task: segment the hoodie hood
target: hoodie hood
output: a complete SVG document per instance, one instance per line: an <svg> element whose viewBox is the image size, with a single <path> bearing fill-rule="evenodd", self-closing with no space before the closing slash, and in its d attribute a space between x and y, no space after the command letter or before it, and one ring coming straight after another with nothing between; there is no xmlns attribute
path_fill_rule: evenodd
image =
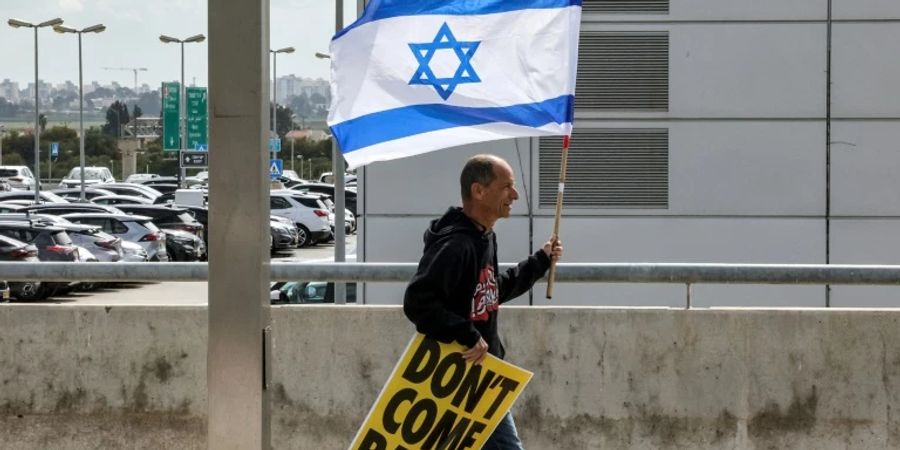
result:
<svg viewBox="0 0 900 450"><path fill-rule="evenodd" d="M469 217L465 215L461 207L450 207L442 217L431 221L429 228L425 231L424 240L426 250L433 245L446 239L456 233L469 233L479 237L484 235L477 227Z"/></svg>

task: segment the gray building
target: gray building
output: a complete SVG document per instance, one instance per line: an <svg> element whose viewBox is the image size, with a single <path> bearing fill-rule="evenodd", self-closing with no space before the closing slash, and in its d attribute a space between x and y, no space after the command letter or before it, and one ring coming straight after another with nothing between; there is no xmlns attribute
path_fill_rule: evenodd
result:
<svg viewBox="0 0 900 450"><path fill-rule="evenodd" d="M561 234L568 262L860 263L900 265L900 60L893 56L900 45L900 3L884 0L758 0L651 0L636 2L585 0L579 59L576 113ZM429 221L459 201L456 177L466 157L489 151L506 157L518 174L521 197L511 219L499 223L500 260L510 262L523 258L546 239L552 228L561 139L534 139L500 141L451 149L361 169L359 209L363 217L357 251L360 261L416 262L422 251L422 233ZM760 286L695 286L696 306L900 306L900 289L878 287ZM683 305L684 285L562 284L556 287L553 305ZM366 299L402 299L402 285L369 284ZM516 304L548 305L542 285Z"/></svg>

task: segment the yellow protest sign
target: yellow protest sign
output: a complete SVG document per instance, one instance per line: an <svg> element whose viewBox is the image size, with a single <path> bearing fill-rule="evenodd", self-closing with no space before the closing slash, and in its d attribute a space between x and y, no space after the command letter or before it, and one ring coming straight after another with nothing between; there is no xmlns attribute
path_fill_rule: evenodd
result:
<svg viewBox="0 0 900 450"><path fill-rule="evenodd" d="M349 448L355 450L435 450L480 449L532 377L532 373L490 355L478 366L463 361L461 353L465 348L457 343L445 344L416 333L402 356Z"/></svg>

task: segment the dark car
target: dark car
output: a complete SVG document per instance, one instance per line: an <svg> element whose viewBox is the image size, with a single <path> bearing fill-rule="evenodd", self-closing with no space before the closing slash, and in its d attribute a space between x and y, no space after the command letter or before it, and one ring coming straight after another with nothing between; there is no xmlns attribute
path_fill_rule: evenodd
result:
<svg viewBox="0 0 900 450"><path fill-rule="evenodd" d="M161 230L166 235L166 251L171 261L185 261L189 262L206 260L207 256L206 247L203 240L194 234L188 232L163 228Z"/></svg>
<svg viewBox="0 0 900 450"><path fill-rule="evenodd" d="M151 187L162 193L162 194L173 193L179 188L177 183L161 183L154 180L143 184L146 186Z"/></svg>
<svg viewBox="0 0 900 450"><path fill-rule="evenodd" d="M205 226L192 215L188 209L177 207L158 205L127 205L123 204L116 207L127 214L138 215L150 217L152 221L158 228L163 229L177 230L192 233L203 240L205 233Z"/></svg>
<svg viewBox="0 0 900 450"><path fill-rule="evenodd" d="M334 186L330 184L320 183L307 183L305 184L297 184L290 187L290 189L302 192L319 193L324 193L334 198ZM345 188L345 207L356 215L357 197L357 193L355 189Z"/></svg>
<svg viewBox="0 0 900 450"><path fill-rule="evenodd" d="M15 262L40 262L38 255L38 250L35 245L26 243L0 234L0 261ZM8 282L11 296L22 301L43 299L45 295L49 295L49 290L41 288L41 282L37 281L31 282Z"/></svg>

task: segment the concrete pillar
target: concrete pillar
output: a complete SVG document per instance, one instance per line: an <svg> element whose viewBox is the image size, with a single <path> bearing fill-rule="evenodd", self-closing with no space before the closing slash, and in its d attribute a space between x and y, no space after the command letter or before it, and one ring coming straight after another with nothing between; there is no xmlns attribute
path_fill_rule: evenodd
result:
<svg viewBox="0 0 900 450"><path fill-rule="evenodd" d="M207 375L209 404L208 449L266 449L270 448L269 403L266 387L271 360L266 358L270 345L263 332L270 323L268 299L269 261L269 214L266 140L269 128L268 107L269 0L212 0L208 2L209 34L210 164L209 334Z"/></svg>

